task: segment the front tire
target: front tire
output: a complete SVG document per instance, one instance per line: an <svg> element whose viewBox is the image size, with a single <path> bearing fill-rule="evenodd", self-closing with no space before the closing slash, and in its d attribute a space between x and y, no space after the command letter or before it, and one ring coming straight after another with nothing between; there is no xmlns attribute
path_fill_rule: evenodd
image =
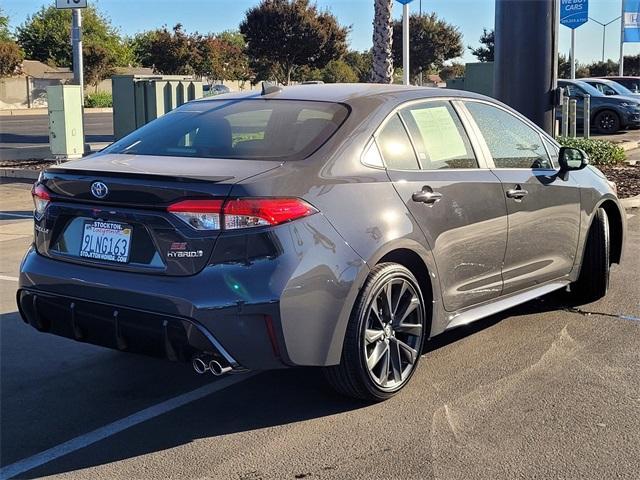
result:
<svg viewBox="0 0 640 480"><path fill-rule="evenodd" d="M571 285L572 296L579 304L591 303L605 296L608 290L610 274L610 241L608 215L604 209L598 208L595 214L586 242L579 279Z"/></svg>
<svg viewBox="0 0 640 480"><path fill-rule="evenodd" d="M619 116L613 111L609 110L605 110L600 112L594 117L594 121L593 123L598 132L602 134L611 134L615 133L619 131L621 127L621 122Z"/></svg>
<svg viewBox="0 0 640 480"><path fill-rule="evenodd" d="M401 265L393 263L382 263L372 270L353 308L345 336L341 361L339 365L325 368L325 376L333 388L344 395L370 401L381 401L392 397L408 383L418 365L427 325L425 305L418 281L408 269Z"/></svg>

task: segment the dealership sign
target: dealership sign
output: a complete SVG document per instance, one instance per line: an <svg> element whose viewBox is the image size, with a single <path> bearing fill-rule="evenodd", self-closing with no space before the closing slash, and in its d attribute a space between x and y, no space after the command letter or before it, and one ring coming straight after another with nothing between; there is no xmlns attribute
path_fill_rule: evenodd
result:
<svg viewBox="0 0 640 480"><path fill-rule="evenodd" d="M560 11L560 23L565 26L574 29L588 22L588 0L561 0Z"/></svg>
<svg viewBox="0 0 640 480"><path fill-rule="evenodd" d="M640 0L625 0L623 6L623 18L624 38L624 42L640 42Z"/></svg>

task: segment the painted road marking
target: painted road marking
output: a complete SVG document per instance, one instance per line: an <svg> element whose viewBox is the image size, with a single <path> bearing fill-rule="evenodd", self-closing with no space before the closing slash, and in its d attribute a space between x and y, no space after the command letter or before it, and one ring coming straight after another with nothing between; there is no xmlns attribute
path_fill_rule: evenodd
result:
<svg viewBox="0 0 640 480"><path fill-rule="evenodd" d="M19 280L19 278L10 276L0 275L0 280L16 282L20 281Z"/></svg>
<svg viewBox="0 0 640 480"><path fill-rule="evenodd" d="M18 214L12 213L0 212L0 216L4 216L20 218L24 218L31 219L33 218L33 214Z"/></svg>
<svg viewBox="0 0 640 480"><path fill-rule="evenodd" d="M0 479L7 479L21 474L83 448L98 442L123 431L144 422L193 402L245 380L258 373L247 373L238 376L232 375L160 403L142 410L129 416L77 437L35 455L16 462L0 469Z"/></svg>

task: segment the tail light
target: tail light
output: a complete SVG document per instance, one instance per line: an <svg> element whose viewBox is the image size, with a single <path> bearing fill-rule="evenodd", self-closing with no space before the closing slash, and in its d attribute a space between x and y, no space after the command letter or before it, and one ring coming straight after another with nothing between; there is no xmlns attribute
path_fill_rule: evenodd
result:
<svg viewBox="0 0 640 480"><path fill-rule="evenodd" d="M50 202L50 195L46 188L42 185L38 184L32 188L32 195L34 203L35 211L35 215L37 219L42 218L46 209Z"/></svg>
<svg viewBox="0 0 640 480"><path fill-rule="evenodd" d="M230 230L262 226L271 226L281 224L317 213L316 209L303 200L296 198L240 198L226 201L218 200L185 200L171 205L166 209L196 230Z"/></svg>

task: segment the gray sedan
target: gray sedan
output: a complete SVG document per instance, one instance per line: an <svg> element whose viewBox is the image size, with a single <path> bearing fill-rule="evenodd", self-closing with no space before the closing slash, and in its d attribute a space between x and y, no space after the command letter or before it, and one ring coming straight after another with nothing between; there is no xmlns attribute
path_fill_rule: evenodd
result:
<svg viewBox="0 0 640 480"><path fill-rule="evenodd" d="M288 367L320 367L338 392L373 401L392 397L409 382L418 365L425 342L442 333L556 290L567 290L567 302L592 302L607 293L610 266L621 261L625 219L613 186L577 149L563 148L523 116L490 98L466 92L398 86L333 84L264 89L263 93L232 94L188 103L136 131L95 155L46 170L33 188L35 237L21 267L18 303L23 320L41 331L119 350L190 362L198 373L222 374Z"/></svg>

